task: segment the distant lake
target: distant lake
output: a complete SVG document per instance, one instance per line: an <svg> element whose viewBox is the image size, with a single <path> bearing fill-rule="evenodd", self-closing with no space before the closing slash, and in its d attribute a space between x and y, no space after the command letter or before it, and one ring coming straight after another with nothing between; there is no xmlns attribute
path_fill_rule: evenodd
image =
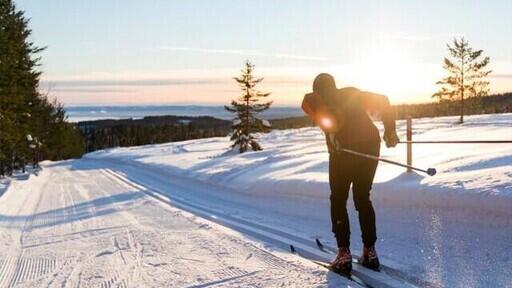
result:
<svg viewBox="0 0 512 288"><path fill-rule="evenodd" d="M233 119L233 114L226 111L223 106L178 105L128 105L124 106L72 106L64 107L69 117L69 121L74 122L105 119L125 119L129 118L138 119L148 116L174 115L179 116L210 116L222 119ZM260 116L265 119L273 119L300 116L305 115L299 107L291 107L275 106L264 112Z"/></svg>

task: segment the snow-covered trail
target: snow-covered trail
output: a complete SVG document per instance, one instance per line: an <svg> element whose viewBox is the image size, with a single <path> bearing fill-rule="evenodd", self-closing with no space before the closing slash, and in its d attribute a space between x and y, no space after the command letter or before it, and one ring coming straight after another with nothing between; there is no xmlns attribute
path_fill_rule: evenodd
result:
<svg viewBox="0 0 512 288"><path fill-rule="evenodd" d="M0 287L249 287L338 287L357 286L347 280L326 271L296 256L269 250L237 233L198 218L191 214L157 201L135 187L122 182L98 162L78 160L48 164L38 177L32 177L26 181L14 181L0 200Z"/></svg>
<svg viewBox="0 0 512 288"><path fill-rule="evenodd" d="M398 205L377 199L375 206L378 212L379 244L381 260L386 265L398 271L413 282L424 281L435 287L507 287L512 277L508 264L511 260L512 254L508 249L512 232L509 215L483 215L470 210L452 210L427 206L415 206ZM87 160L121 173L124 177L169 196L173 199L179 199L215 212L216 215L225 215L278 230L307 239L312 243L317 236L334 249L334 242L330 229L328 199L311 201L305 198L290 198L274 196L270 198L250 194L194 179L174 175L162 168L130 161L104 158L103 159ZM357 220L357 214L350 202L349 208L353 238L353 253L359 255L359 226Z"/></svg>

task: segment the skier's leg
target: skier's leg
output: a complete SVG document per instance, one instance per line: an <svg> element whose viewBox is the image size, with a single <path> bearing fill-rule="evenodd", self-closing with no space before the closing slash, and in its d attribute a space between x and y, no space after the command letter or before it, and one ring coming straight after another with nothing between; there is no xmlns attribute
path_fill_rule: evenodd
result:
<svg viewBox="0 0 512 288"><path fill-rule="evenodd" d="M331 206L331 214L332 230L337 241L338 247L350 247L350 233L349 220L346 205L348 197L351 181L349 173L350 170L346 168L348 160L347 158L340 155L331 154L329 164L329 180L331 192L330 198Z"/></svg>
<svg viewBox="0 0 512 288"><path fill-rule="evenodd" d="M351 162L348 157L344 156L331 154L329 164L329 179L331 191L330 199L331 203L331 212L332 230L337 241L338 251L336 258L331 263L332 269L337 272L348 276L351 274L352 266L352 257L350 251L350 232L348 215L346 205L351 182L351 169L347 164Z"/></svg>
<svg viewBox="0 0 512 288"><path fill-rule="evenodd" d="M373 246L375 243L377 238L376 234L375 213L370 197L370 192L378 163L377 161L363 158L359 158L356 165L357 169L355 172L353 184L353 196L355 207L358 212L361 231L362 235L361 235L364 245L368 247ZM369 143L368 147L364 147L365 152L375 156L379 155L380 143Z"/></svg>
<svg viewBox="0 0 512 288"><path fill-rule="evenodd" d="M358 164L358 168L354 177L353 190L354 203L359 215L359 219L362 235L361 234L364 246L361 261L362 265L371 269L378 270L380 265L374 245L377 239L375 217L375 212L370 197L370 192L378 162L370 159L361 159ZM380 147L380 145L368 145L366 153L378 156Z"/></svg>
<svg viewBox="0 0 512 288"><path fill-rule="evenodd" d="M375 243L377 238L376 234L375 213L372 203L369 196L370 192L370 187L361 183L355 184L357 182L354 182L353 195L355 207L358 212L359 219L361 231L361 235L363 242L365 246L373 246Z"/></svg>

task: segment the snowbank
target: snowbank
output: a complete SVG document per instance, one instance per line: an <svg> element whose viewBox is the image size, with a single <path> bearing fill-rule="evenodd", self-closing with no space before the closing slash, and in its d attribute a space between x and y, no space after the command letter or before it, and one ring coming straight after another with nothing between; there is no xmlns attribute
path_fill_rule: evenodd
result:
<svg viewBox="0 0 512 288"><path fill-rule="evenodd" d="M30 178L33 173L35 173L35 170L27 166L25 174L19 171L15 171L12 176L0 176L0 198L9 188L12 181L13 180L26 180Z"/></svg>
<svg viewBox="0 0 512 288"><path fill-rule="evenodd" d="M7 188L10 182L8 178L0 178L0 198L3 195Z"/></svg>

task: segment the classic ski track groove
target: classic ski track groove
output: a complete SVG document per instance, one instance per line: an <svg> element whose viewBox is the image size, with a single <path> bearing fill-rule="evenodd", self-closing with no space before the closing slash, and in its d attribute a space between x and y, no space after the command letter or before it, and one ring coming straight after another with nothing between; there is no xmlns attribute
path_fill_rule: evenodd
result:
<svg viewBox="0 0 512 288"><path fill-rule="evenodd" d="M20 225L21 230L19 236L19 245L16 250L17 250L16 256L7 257L2 273L0 276L0 286L4 285L8 287L11 287L18 283L28 280L36 278L41 275L44 275L51 272L56 267L55 259L48 261L45 259L34 259L30 257L25 257L24 240L26 233L30 231L35 217L34 217L33 213L29 218L25 219ZM18 212L14 215L20 215L23 208L27 207L28 193L24 193L25 195L22 205L18 208ZM36 211L41 201L41 195L40 193L36 204L31 207L31 211Z"/></svg>
<svg viewBox="0 0 512 288"><path fill-rule="evenodd" d="M440 286L428 281L406 274L401 271L381 264L381 271L392 277L415 286L422 287L440 287ZM272 227L267 226L263 226L257 223L250 222L243 219L232 217L223 213L224 217L229 217L242 224L258 228L258 229L271 231L273 234L280 235L286 238L292 239L296 241L304 243L306 245L311 246L311 240L307 239L288 233L282 231ZM107 163L125 166L127 165L133 168L138 169L150 170L151 172L167 178L170 176L158 169L154 169L151 167L143 164L111 158L109 158ZM331 253L336 254L338 250L333 247L324 244L324 253ZM354 253L353 263L358 265L358 255ZM185 202L188 200L178 196L172 196L173 200L180 199ZM175 186L179 186L184 189L187 189L180 184L173 183ZM190 180L199 182L205 184L201 180L191 179ZM204 207L200 207L200 209L206 209L210 211L214 210ZM158 189L153 189L164 196L168 193L162 193L158 192ZM189 202L188 206L199 206ZM106 160L94 160L102 162ZM326 262L332 259L324 259ZM214 211L215 213L219 213L218 211Z"/></svg>
<svg viewBox="0 0 512 288"><path fill-rule="evenodd" d="M313 240L309 240L268 227L214 211L201 205L193 204L180 197L171 197L162 192L157 189L123 174L110 169L105 169L104 172L109 175L118 179L128 185L140 190L158 200L170 205L190 212L196 215L229 228L235 228L240 231L246 232L252 235L256 234L261 239L279 243L280 247L287 250L288 245L292 244L306 253L305 257L325 262L329 262L331 255L328 251L324 252L319 250ZM376 272L357 266L353 269L353 274L372 287L416 287L416 284L410 283L408 279L397 279L391 276L381 272ZM383 277L387 278L384 283Z"/></svg>

